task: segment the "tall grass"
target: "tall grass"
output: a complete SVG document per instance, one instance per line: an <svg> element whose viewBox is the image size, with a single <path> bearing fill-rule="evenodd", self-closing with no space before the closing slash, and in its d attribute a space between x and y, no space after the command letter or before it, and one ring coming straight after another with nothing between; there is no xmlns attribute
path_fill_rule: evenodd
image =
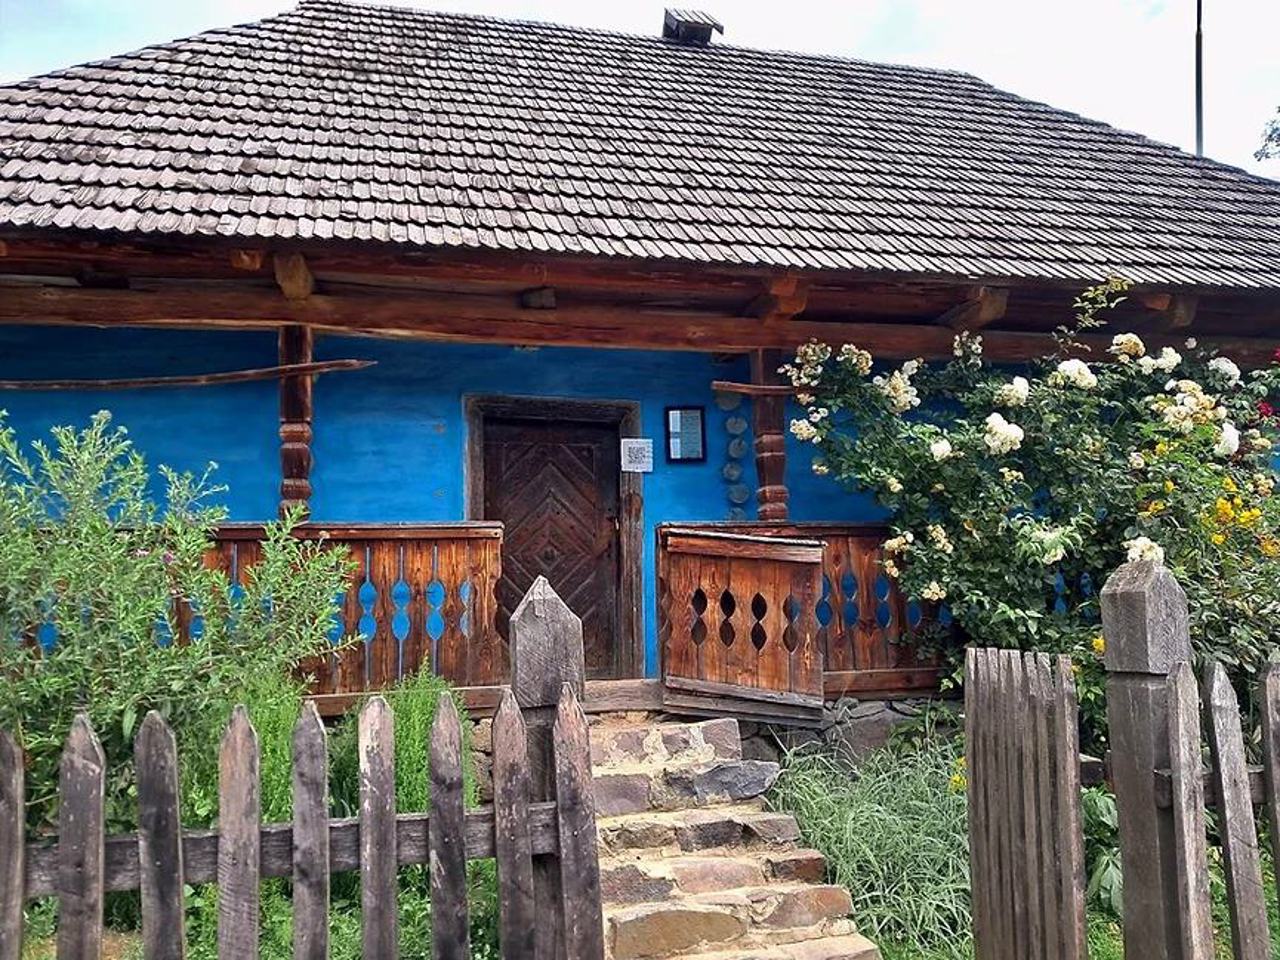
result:
<svg viewBox="0 0 1280 960"><path fill-rule="evenodd" d="M785 760L783 772L769 797L773 808L795 814L805 841L826 855L833 880L847 888L853 899L855 919L864 933L874 938L908 943L939 957L964 956L970 928L970 907L965 796L952 780L963 752L955 740L929 739L914 746L880 750L861 759L856 767L846 759L827 752L792 752Z"/></svg>

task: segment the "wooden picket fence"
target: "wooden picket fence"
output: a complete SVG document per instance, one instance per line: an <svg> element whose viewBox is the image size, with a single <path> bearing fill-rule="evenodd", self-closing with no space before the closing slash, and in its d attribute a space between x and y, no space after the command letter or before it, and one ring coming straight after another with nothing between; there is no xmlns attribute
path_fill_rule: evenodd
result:
<svg viewBox="0 0 1280 960"><path fill-rule="evenodd" d="M425 863L429 870L433 956L440 960L465 960L469 955L466 861L496 857L502 956L508 960L603 960L604 948L588 730L579 702L584 678L581 623L540 577L512 616L513 676L493 723L493 805L464 811L461 724L451 699L443 697L430 735L430 812L396 812L393 708L380 696L368 700L359 717L359 816L333 820L329 810L326 732L314 704L307 704L293 734L293 823L261 824L258 740L245 708L235 709L220 745L219 820L217 830L183 830L179 817L177 748L173 732L156 712L146 716L135 742L139 828L136 834L104 836L104 757L87 719L75 720L61 761L59 831L55 841L24 838L24 770L21 748L12 735L0 731L0 960L20 960L25 901L50 895L58 898L57 958L65 960L101 957L105 892L141 891L143 955L149 960L184 957L184 884L216 883L218 890L218 949L221 960L252 960L258 955L260 881L268 876L292 878L294 957L322 960L328 956L330 874L360 871L363 957L398 957L397 874L400 867Z"/></svg>
<svg viewBox="0 0 1280 960"><path fill-rule="evenodd" d="M1205 806L1215 806L1226 882L1232 956L1237 960L1269 960L1272 956L1254 806L1266 805L1274 856L1280 863L1280 664L1266 671L1259 688L1263 737L1261 771L1248 768L1238 700L1221 663L1210 664L1203 679L1203 700L1192 668L1186 596L1168 569L1143 561L1124 565L1109 579L1102 593L1110 748L1109 769L1117 804L1124 890L1123 929L1126 956L1155 960L1214 960L1216 956L1211 912ZM976 960L1077 960L1088 955L1084 934L1084 879L1077 704L1068 660L1005 651L970 650L967 659L966 721L975 948ZM1204 764L1201 715L1207 720L1208 766Z"/></svg>
<svg viewBox="0 0 1280 960"><path fill-rule="evenodd" d="M969 787L969 827L973 925L979 958L1072 960L1083 955L1085 936L1083 835L1081 825L1077 704L1070 659L989 649L969 649L966 661L966 762Z"/></svg>

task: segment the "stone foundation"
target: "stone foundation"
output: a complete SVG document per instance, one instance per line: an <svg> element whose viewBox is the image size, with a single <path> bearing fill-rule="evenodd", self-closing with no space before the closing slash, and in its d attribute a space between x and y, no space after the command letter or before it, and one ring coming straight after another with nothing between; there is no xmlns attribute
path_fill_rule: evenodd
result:
<svg viewBox="0 0 1280 960"><path fill-rule="evenodd" d="M918 717L923 707L929 702L927 698L884 700L845 697L825 703L820 727L799 728L740 721L744 758L779 761L786 750L819 745L839 750L842 754L856 759L886 744L895 728Z"/></svg>

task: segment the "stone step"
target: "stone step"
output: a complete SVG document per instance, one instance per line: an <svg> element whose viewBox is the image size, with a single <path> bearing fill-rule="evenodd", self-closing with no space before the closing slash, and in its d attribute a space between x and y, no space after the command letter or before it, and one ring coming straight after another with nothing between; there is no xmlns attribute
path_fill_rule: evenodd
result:
<svg viewBox="0 0 1280 960"><path fill-rule="evenodd" d="M776 885L769 887L754 887L644 904L605 908L604 916L606 948L612 960L639 960L676 957L693 952L739 947L747 950L791 946L797 943L853 933L851 922L846 919L852 907L848 893L841 887L826 885Z"/></svg>
<svg viewBox="0 0 1280 960"><path fill-rule="evenodd" d="M749 850L730 848L696 855L676 854L631 853L602 859L600 864L602 887L606 903L632 904L649 902L672 897L759 886L771 881L821 883L825 880L825 860L821 853L810 849L786 850L777 849Z"/></svg>
<svg viewBox="0 0 1280 960"><path fill-rule="evenodd" d="M819 927L829 921L847 917L852 911L851 896L843 886L829 884L786 884L776 883L771 885L718 891L696 895L688 899L697 903L728 909L751 926L773 931L793 930Z"/></svg>
<svg viewBox="0 0 1280 960"><path fill-rule="evenodd" d="M684 955L683 960L879 960L880 954L874 943L857 933L838 936L831 936L776 946L762 946L754 948L742 948Z"/></svg>
<svg viewBox="0 0 1280 960"><path fill-rule="evenodd" d="M713 759L672 761L660 767L645 764L608 766L597 771L594 778L595 811L601 816L614 816L651 810L672 810L749 800L763 796L779 776L779 764L758 760Z"/></svg>
<svg viewBox="0 0 1280 960"><path fill-rule="evenodd" d="M698 722L649 724L617 723L599 723L590 728L592 761L598 771L611 767L644 765L661 766L676 761L742 760L742 746L736 719L722 718Z"/></svg>
<svg viewBox="0 0 1280 960"><path fill-rule="evenodd" d="M672 812L651 812L602 818L597 822L603 856L630 850L676 850L690 852L722 847L745 847L769 846L783 848L793 847L799 838L799 829L793 815L764 811L759 802Z"/></svg>

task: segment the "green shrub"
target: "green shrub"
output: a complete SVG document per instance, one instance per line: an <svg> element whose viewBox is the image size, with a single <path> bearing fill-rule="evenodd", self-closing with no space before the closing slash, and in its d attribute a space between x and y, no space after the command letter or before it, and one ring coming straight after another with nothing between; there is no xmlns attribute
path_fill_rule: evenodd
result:
<svg viewBox="0 0 1280 960"><path fill-rule="evenodd" d="M907 748L877 750L856 764L826 752L793 752L785 758L783 771L770 796L771 807L795 814L805 841L826 855L833 881L847 887L853 899L855 920L869 937L908 943L925 950L955 950L969 938L970 916L966 806L962 782L961 749L955 740L932 739Z"/></svg>
<svg viewBox="0 0 1280 960"><path fill-rule="evenodd" d="M213 531L226 515L212 500L223 489L209 484L211 468L200 478L161 467L155 478L126 435L103 411L85 429L53 428L53 443L34 442L28 454L0 415L0 675L0 726L20 735L28 758L29 826L38 832L52 826L56 818L57 765L64 739L76 712L86 712L102 744L107 764L107 829L128 830L136 818L131 746L139 721L151 709L165 715L189 761L215 754L221 725L251 684L289 674L303 657L328 647L339 594L350 566L345 555L290 536L296 517L268 525L260 563L248 570L243 587L233 589L223 573L204 564ZM192 642L178 642L187 612L193 614ZM159 504L151 495L153 485L164 490ZM213 815L205 801L199 820ZM53 640L44 650L34 639Z"/></svg>
<svg viewBox="0 0 1280 960"><path fill-rule="evenodd" d="M1098 596L1107 576L1128 558L1165 561L1189 595L1192 641L1199 659L1224 662L1240 687L1250 686L1274 649L1273 627L1280 612L1280 514L1272 461L1279 433L1272 397L1280 390L1280 365L1244 373L1227 357L1213 355L1192 343L1151 349L1134 333L1117 333L1106 354L1083 361L1079 331L1102 327L1101 313L1124 298L1127 282L1114 280L1079 297L1075 326L1059 330L1056 348L1017 371L993 367L983 357L980 337L960 334L951 360L936 365L913 360L877 375L871 355L853 345L805 344L784 368L806 413L790 425L794 436L814 444L814 470L871 493L894 515L883 568L914 601L944 603L965 634L983 645L1072 653L1083 671L1079 679L1087 747L1103 737ZM931 628L928 619L915 638L957 651L948 631Z"/></svg>

